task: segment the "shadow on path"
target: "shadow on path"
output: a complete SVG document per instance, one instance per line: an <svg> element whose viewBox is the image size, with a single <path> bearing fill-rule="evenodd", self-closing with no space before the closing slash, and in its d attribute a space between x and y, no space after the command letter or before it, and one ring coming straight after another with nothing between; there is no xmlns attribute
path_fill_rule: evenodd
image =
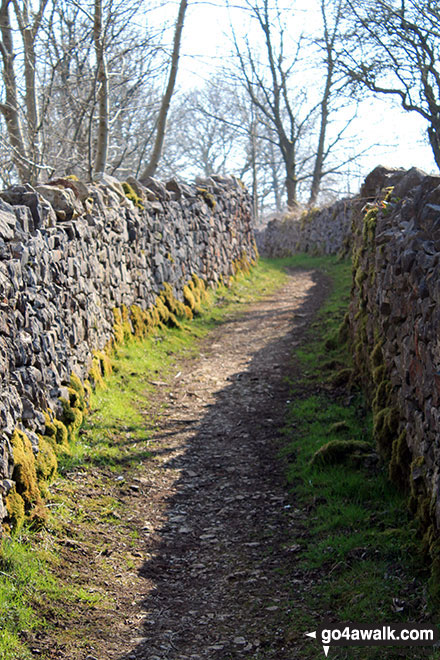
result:
<svg viewBox="0 0 440 660"><path fill-rule="evenodd" d="M288 378L293 377L292 348L297 343L328 291L328 282L319 274L295 272L281 295L253 306L247 314L222 325L210 335L202 349L203 357L187 366L173 393L173 406L159 424L152 450L169 487L156 497L162 497L162 513L154 529L145 529L145 552L148 557L140 571L145 583L145 596L140 606L143 620L133 634L132 647L120 660L255 659L291 660L300 656L292 646L287 623L294 617L292 601L295 588L295 548L292 544L291 507L281 463L276 457L289 391Z"/></svg>

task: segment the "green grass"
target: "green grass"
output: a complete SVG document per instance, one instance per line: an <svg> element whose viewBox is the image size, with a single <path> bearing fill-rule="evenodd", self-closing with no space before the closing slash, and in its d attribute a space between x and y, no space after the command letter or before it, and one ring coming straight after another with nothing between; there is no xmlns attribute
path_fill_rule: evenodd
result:
<svg viewBox="0 0 440 660"><path fill-rule="evenodd" d="M35 629L44 626L44 620L37 613L47 600L58 600L62 594L62 587L50 571L50 566L54 559L45 551L32 545L22 537L3 540L0 559L0 658L7 660L11 659L24 660L33 657L22 640L22 636Z"/></svg>
<svg viewBox="0 0 440 660"><path fill-rule="evenodd" d="M406 500L388 480L387 468L374 457L371 413L360 392L354 386L336 387L333 382L337 371L352 366L347 345L339 340L339 329L347 309L351 281L349 264L332 259L316 260L299 258L304 267L314 264L331 278L333 284L331 293L309 329L306 339L295 353L299 377L292 382L292 402L289 407L281 454L286 464L286 474L297 507L308 513L302 522L303 533L292 541L302 546L297 565L309 585L301 595L300 607L294 599L292 606L294 613L290 634L302 644L301 655L304 660L323 657L322 647L310 640L303 644L304 636L326 616L337 622L352 621L371 623L405 622L429 618L436 606L426 600L426 584L429 573L420 554L415 525L407 511ZM330 442L346 441L351 439L371 443L371 456L364 458L347 456L323 467L312 466L311 461L317 449ZM399 650L389 647L385 649L365 648L334 648L330 652L332 658L362 658L439 657L428 650L412 648L408 657ZM394 604L398 601L404 604L402 611Z"/></svg>

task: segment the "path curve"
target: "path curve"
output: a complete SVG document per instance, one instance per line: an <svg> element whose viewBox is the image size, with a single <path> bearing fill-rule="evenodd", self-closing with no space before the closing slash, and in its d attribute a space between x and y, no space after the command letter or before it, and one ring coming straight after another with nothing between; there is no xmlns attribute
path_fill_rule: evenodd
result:
<svg viewBox="0 0 440 660"><path fill-rule="evenodd" d="M137 498L133 516L143 520L142 554L145 558L138 576L143 594L135 608L139 613L130 619L130 647L121 655L121 637L108 640L108 657L120 660L224 660L244 658L254 660L291 660L297 656L287 635L287 620L294 616L288 605L293 590L296 558L288 514L290 505L281 466L276 456L289 388L285 377L292 375L291 353L325 296L328 285L322 276L311 272L292 272L285 287L272 296L249 307L242 317L234 317L222 324L208 336L197 359L179 365L170 398L172 403L158 423L152 448L153 458L145 467L142 483L146 498Z"/></svg>

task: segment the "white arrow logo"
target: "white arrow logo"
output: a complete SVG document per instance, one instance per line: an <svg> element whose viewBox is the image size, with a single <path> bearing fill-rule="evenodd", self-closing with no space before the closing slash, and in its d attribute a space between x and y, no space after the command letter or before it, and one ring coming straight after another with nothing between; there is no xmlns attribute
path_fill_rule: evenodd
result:
<svg viewBox="0 0 440 660"><path fill-rule="evenodd" d="M314 631L310 633L306 633L306 636L316 639L317 635L317 633L318 632ZM325 656L327 657L328 655L329 650L330 646L323 645L323 648Z"/></svg>

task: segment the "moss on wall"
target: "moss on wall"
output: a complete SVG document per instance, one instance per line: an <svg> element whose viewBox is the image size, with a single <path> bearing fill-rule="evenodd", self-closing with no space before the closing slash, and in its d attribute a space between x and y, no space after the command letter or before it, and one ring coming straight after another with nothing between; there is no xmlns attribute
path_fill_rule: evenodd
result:
<svg viewBox="0 0 440 660"><path fill-rule="evenodd" d="M146 310L134 304L128 309L124 305L113 310L113 340L107 344L104 350L94 352L87 379L83 382L74 372L71 375L66 397L60 397L62 413L59 420L51 409L44 411L45 425L44 435L39 435L39 450L35 455L30 441L24 430L16 429L12 438L14 466L13 479L17 485L11 490L6 498L8 516L4 524L6 528L19 529L27 517L34 525L44 524L47 516L42 497L47 496L50 483L56 477L58 464L57 456L62 453L68 453L71 442L77 433L89 408L89 399L92 388L105 388L105 378L112 373L112 353L117 346L133 340L140 340L164 325L181 328L180 320L193 318L193 315L201 312L202 304L210 301L210 296L205 281L194 273L183 288L183 302L176 297L170 284L165 283L163 289L157 297L154 306ZM249 272L251 264L244 254L234 263L234 273Z"/></svg>
<svg viewBox="0 0 440 660"><path fill-rule="evenodd" d="M384 245L377 245L376 238L377 227L391 211L396 202L392 195L393 189L388 188L383 191L374 205L370 205L363 217L359 217L353 226L354 246L352 256L352 268L353 278L351 307L349 317L349 335L357 371L373 411L374 436L378 450L388 467L389 477L398 488L409 494L409 507L419 524L423 550L429 558L431 565L430 591L436 598L440 598L440 535L436 525L435 499L427 489L426 467L423 457L414 457L408 443L408 435L398 396L398 388L392 385L392 364L387 363L385 339L388 323L386 312L379 311L376 294L377 282L376 263L383 261Z"/></svg>

